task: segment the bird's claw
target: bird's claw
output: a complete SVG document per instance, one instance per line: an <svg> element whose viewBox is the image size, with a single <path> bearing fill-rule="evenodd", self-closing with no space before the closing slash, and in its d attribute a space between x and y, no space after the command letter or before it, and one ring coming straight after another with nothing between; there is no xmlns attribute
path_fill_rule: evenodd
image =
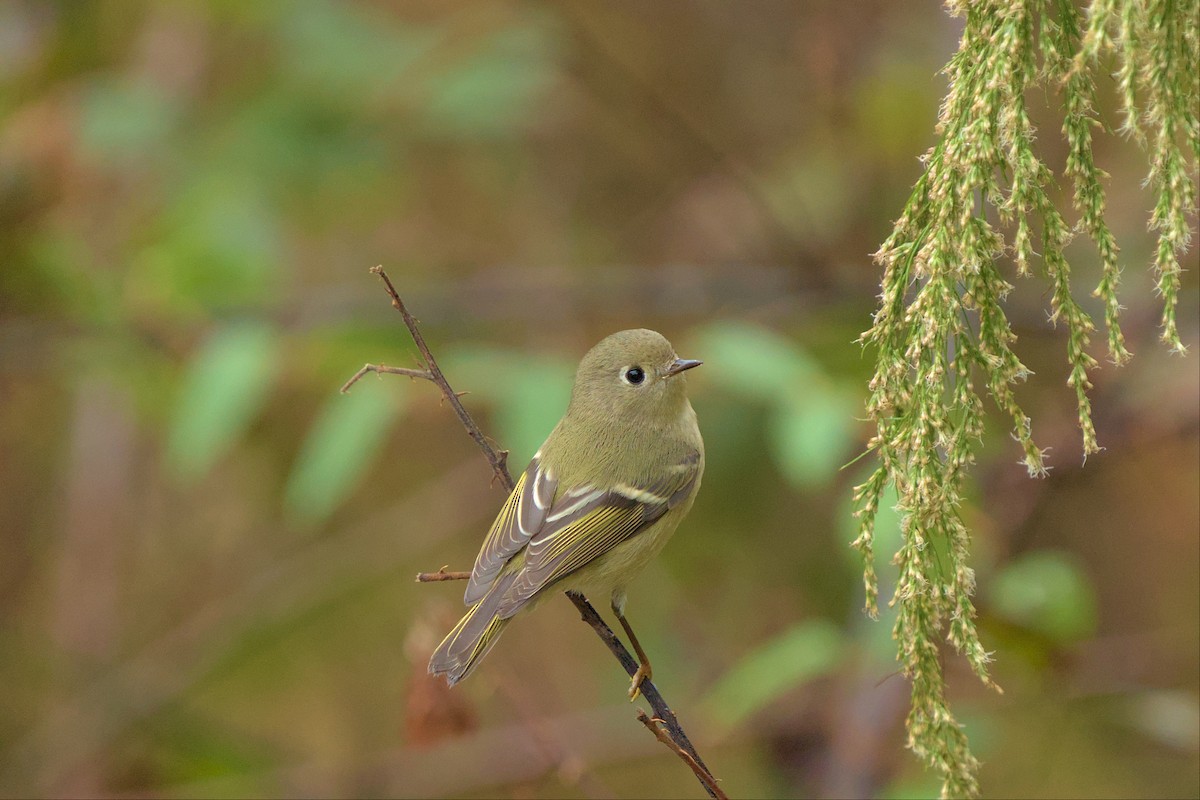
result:
<svg viewBox="0 0 1200 800"><path fill-rule="evenodd" d="M630 703L633 702L641 695L641 684L647 680L651 680L652 676L651 670L648 664L642 663L631 679L631 684L628 693Z"/></svg>

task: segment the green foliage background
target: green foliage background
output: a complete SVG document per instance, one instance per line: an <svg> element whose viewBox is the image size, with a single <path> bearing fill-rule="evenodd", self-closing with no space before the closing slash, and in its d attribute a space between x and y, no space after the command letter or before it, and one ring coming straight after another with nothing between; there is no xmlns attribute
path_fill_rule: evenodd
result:
<svg viewBox="0 0 1200 800"><path fill-rule="evenodd" d="M313 3L13 3L0 5L0 646L0 794L15 795L693 796L693 777L634 723L619 674L564 602L515 625L473 680L448 694L424 677L425 655L461 609L456 586L411 584L414 571L467 565L500 498L483 462L431 388L399 378L364 381L347 397L336 390L365 361L414 366L415 352L368 267L387 267L473 413L520 465L561 414L576 359L603 334L639 324L662 330L682 354L707 361L690 383L710 452L704 489L684 529L632 591L629 611L655 661L656 678L729 791L738 797L936 795L940 781L902 751L909 688L897 674L891 620L865 618L850 489L871 475L863 410L872 363L853 342L872 323L880 272L872 260L919 175L961 28L934 5L871 3L606 3ZM1195 357L1174 358L1156 343L1162 302L1153 295L1156 242L1144 229L1154 203L1138 148L1112 135L1094 140L1124 272L1122 330L1132 361L1088 373L1099 453L1083 461L1062 331L1047 323L1043 283L1017 279L1005 309L1031 377L1015 390L1053 471L1031 481L1003 420L986 421L959 508L972 536L980 630L1004 697L985 691L957 658L943 659L952 704L970 736L985 795L1195 796L1200 789L1200 552L1200 378ZM890 596L900 535L894 494L880 499L874 544L882 597ZM1176 323L1184 345L1195 346L1199 325L1195 270L1182 274ZM1067 245L1074 272L1093 286L1107 273L1094 247ZM1121 85L1103 78L1095 88L1099 118L1118 127ZM1030 93L1029 114L1053 132L1058 98ZM1037 147L1061 176L1068 145L1047 132ZM1078 306L1103 319L1106 300L1075 291Z"/></svg>

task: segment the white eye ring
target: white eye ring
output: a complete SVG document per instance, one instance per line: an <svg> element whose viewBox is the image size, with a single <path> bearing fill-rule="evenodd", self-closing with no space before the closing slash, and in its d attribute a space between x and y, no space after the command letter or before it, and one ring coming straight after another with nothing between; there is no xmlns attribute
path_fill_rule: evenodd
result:
<svg viewBox="0 0 1200 800"><path fill-rule="evenodd" d="M630 366L622 367L620 371L620 377L622 381L629 385L639 385L644 382L646 375L645 371L639 366Z"/></svg>

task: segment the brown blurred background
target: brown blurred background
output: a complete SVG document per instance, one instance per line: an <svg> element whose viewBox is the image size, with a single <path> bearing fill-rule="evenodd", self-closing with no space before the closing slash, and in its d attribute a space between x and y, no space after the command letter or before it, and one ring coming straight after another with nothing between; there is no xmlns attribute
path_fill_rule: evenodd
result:
<svg viewBox="0 0 1200 800"><path fill-rule="evenodd" d="M416 570L467 567L501 498L483 460L429 385L368 378L343 397L336 390L365 361L413 367L416 352L369 266L385 265L480 424L522 465L562 412L575 361L599 337L628 326L652 326L706 365L689 384L708 444L708 475L693 513L663 556L632 588L629 612L655 662L655 678L731 796L930 796L938 785L902 748L908 686L896 675L888 622L865 619L848 494L871 462L854 461L869 436L862 405L873 359L853 342L869 324L880 275L870 258L902 206L928 146L959 27L938 5L859 2L339 3L311 2L0 3L0 680L0 794L24 796L239 796L700 797L694 777L634 721L621 672L566 602L551 602L512 628L473 679L449 693L423 675L428 652L461 611L461 586L413 584ZM1200 377L1197 356L1172 357L1157 343L1144 157L1131 142L1100 135L1096 161L1109 172L1109 221L1125 250L1124 323L1135 360L1095 371L1094 409L1103 452L1083 465L1062 333L1048 326L1046 284L1025 279L1009 300L1021 357L1037 374L1017 391L1055 468L1046 480L1028 480L1002 420L992 420L969 491L981 625L1004 696L987 692L947 653L950 693L981 760L985 795L1182 797L1200 794ZM1056 96L1030 97L1049 164L1063 165ZM1096 253L1083 239L1072 246L1076 297L1095 313ZM1186 274L1179 319L1194 350L1199 328L1196 271ZM894 518L881 529L881 577L897 536ZM1101 106L1114 127L1111 81L1100 78Z"/></svg>

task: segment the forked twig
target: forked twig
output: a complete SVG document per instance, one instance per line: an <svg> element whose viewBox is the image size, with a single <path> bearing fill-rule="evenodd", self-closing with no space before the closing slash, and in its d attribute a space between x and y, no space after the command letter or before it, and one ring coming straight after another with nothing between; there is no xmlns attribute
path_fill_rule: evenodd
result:
<svg viewBox="0 0 1200 800"><path fill-rule="evenodd" d="M425 363L426 370L405 369L366 364L342 388L343 393L368 372L380 374L398 374L430 381L439 387L444 399L451 407L466 431L488 459L495 477L509 493L516 485L507 468L507 452L494 448L462 405L459 395L450 386L418 328L416 321L409 312L388 276L380 265L369 270L383 281L394 308L399 311ZM656 719L648 725L657 738L673 750L693 771L709 796L715 800L727 800L672 711L652 682L647 678L641 685L641 694L654 710ZM582 618L600 637L631 678L637 673L639 664L583 595L575 592L565 592L580 613ZM457 580L469 573L447 572L444 567L436 572L418 574L417 581Z"/></svg>
<svg viewBox="0 0 1200 800"><path fill-rule="evenodd" d="M691 754L684 750L672 739L663 726L663 720L650 718L643 710L639 709L637 713L637 719L654 734L657 739L669 748L675 751L691 768L711 796L717 800L730 800L719 786L715 777L693 758Z"/></svg>
<svg viewBox="0 0 1200 800"><path fill-rule="evenodd" d="M380 365L366 364L340 388L340 393L347 393L354 384L368 373L385 374L395 374L402 375L412 378L433 381L433 376L429 371Z"/></svg>

